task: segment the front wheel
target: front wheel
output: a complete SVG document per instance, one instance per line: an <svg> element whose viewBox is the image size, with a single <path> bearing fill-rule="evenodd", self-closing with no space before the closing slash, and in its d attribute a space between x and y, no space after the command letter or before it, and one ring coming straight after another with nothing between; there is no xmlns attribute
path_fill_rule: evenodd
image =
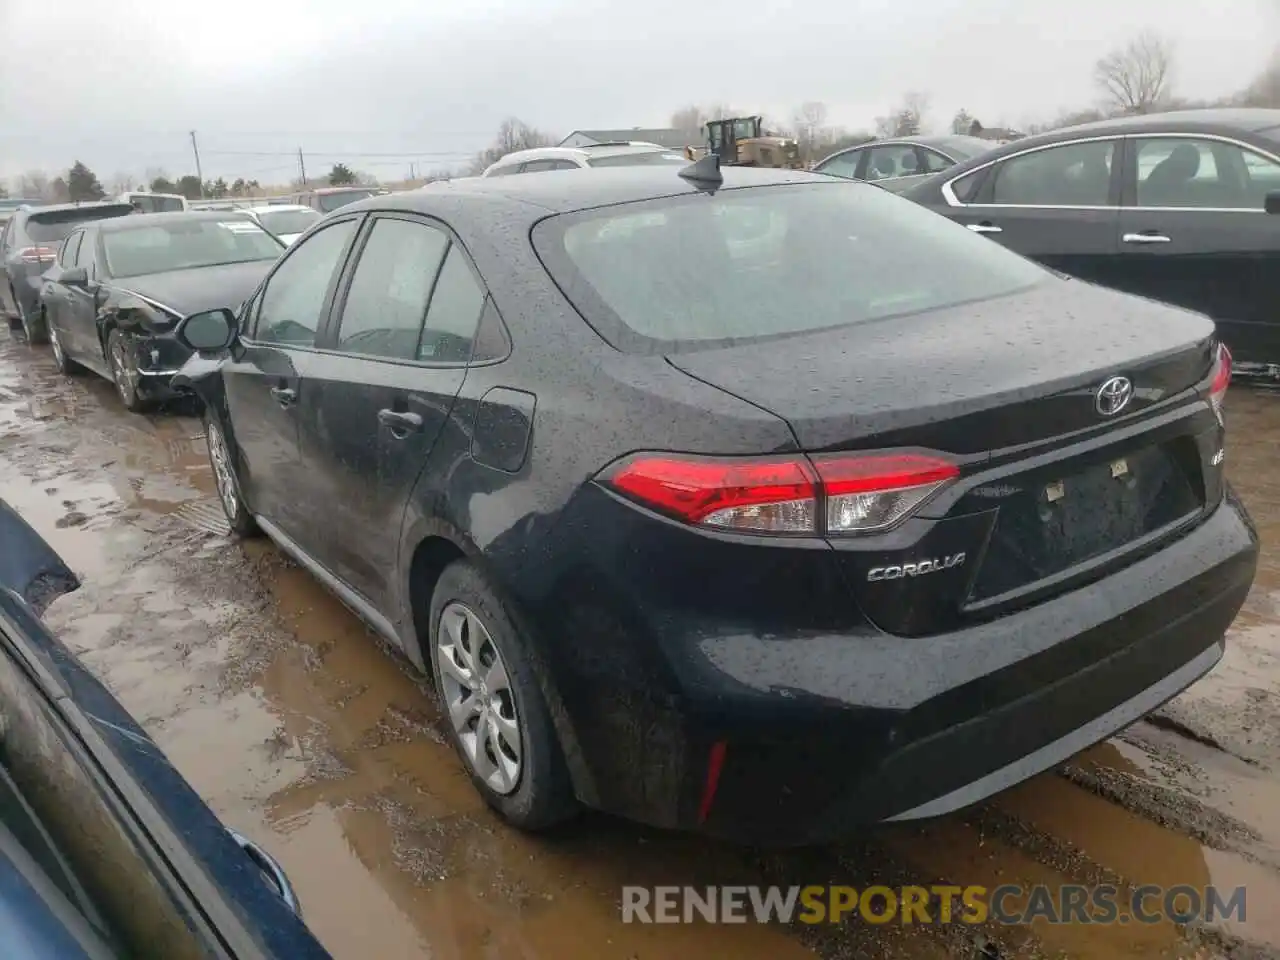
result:
<svg viewBox="0 0 1280 960"><path fill-rule="evenodd" d="M219 422L212 412L207 409L204 415L205 432L216 490L225 515L233 533L242 538L256 535L259 529L241 494L234 462L225 435Z"/></svg>
<svg viewBox="0 0 1280 960"><path fill-rule="evenodd" d="M146 401L139 391L139 377L136 361L132 354L124 334L117 328L113 328L109 334L107 342L107 360L112 380L125 407L131 412L142 412L146 406Z"/></svg>
<svg viewBox="0 0 1280 960"><path fill-rule="evenodd" d="M473 783L487 803L511 825L530 831L544 829L571 818L578 807L553 723L530 662L527 645L503 603L478 569L468 561L458 560L446 568L438 580L431 603L429 648L437 693L445 712L451 739Z"/></svg>
<svg viewBox="0 0 1280 960"><path fill-rule="evenodd" d="M78 363L67 356L61 342L59 332L53 324L47 322L47 328L49 332L49 339L55 365L59 372L65 375L75 375L83 371L83 367Z"/></svg>

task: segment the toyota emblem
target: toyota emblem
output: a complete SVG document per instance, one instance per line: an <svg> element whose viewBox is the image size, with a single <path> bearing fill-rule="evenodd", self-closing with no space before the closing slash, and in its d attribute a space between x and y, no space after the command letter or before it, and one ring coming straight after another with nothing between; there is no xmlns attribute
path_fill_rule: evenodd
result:
<svg viewBox="0 0 1280 960"><path fill-rule="evenodd" d="M1104 382L1097 392L1095 398L1095 409L1100 415L1109 417L1119 414L1127 407L1133 396L1133 384L1127 377L1115 376Z"/></svg>

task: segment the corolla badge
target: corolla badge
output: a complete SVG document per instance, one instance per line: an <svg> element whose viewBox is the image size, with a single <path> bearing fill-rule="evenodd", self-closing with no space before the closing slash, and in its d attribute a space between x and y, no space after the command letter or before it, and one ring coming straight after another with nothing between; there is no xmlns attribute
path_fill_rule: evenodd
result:
<svg viewBox="0 0 1280 960"><path fill-rule="evenodd" d="M900 579L935 573L963 565L966 559L966 554L962 552L952 555L896 565L871 568L866 579L871 582Z"/></svg>
<svg viewBox="0 0 1280 960"><path fill-rule="evenodd" d="M1101 416L1113 416L1118 414L1126 408L1132 399L1134 392L1133 384L1127 377L1117 376L1109 379L1099 388L1095 396L1095 409Z"/></svg>

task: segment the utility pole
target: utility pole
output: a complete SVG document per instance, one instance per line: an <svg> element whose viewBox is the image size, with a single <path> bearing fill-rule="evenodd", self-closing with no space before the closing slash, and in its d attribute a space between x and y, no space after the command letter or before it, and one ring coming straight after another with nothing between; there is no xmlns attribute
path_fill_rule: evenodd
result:
<svg viewBox="0 0 1280 960"><path fill-rule="evenodd" d="M307 178L305 169L305 165L303 153L300 146L298 149L298 158L300 170L301 183L301 187L305 189L307 182Z"/></svg>
<svg viewBox="0 0 1280 960"><path fill-rule="evenodd" d="M200 199L204 199L204 184L196 136L196 131L192 130L190 133L190 137L193 149L197 173L197 177L199 181L199 193Z"/></svg>

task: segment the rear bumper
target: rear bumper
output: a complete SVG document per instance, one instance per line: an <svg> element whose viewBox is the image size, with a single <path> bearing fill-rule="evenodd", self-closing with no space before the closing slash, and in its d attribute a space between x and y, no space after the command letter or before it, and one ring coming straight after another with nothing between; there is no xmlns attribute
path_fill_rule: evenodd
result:
<svg viewBox="0 0 1280 960"><path fill-rule="evenodd" d="M934 816L969 805L1053 766L1142 717L1208 672L1223 654L1223 637L1251 587L1257 562L1257 536L1243 507L1230 495L1202 524L1159 552L1094 583L989 623L927 638L903 638L856 626L851 631L747 629L740 623L708 625L659 608L636 641L656 644L665 670L619 670L586 686L581 671L560 660L554 677L576 736L572 750L590 775L585 798L600 807L643 821L751 842L801 844L845 837L861 824ZM723 767L708 801L709 760L715 744L723 744ZM597 647L604 654L611 637L598 632ZM592 672L608 671L608 663L597 660Z"/></svg>

